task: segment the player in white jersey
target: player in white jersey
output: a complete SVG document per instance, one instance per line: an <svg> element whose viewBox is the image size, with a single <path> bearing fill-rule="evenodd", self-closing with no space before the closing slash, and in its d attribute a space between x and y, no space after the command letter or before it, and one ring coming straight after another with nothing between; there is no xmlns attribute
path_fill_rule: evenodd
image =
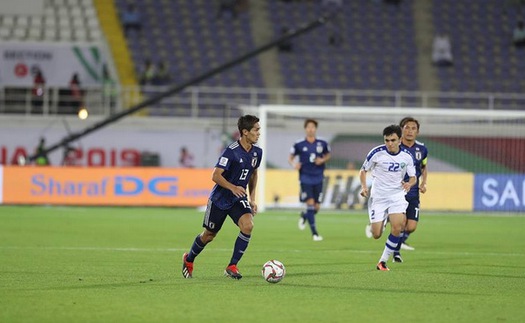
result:
<svg viewBox="0 0 525 323"><path fill-rule="evenodd" d="M383 223L388 219L391 225L391 232L386 242L383 253L376 267L379 271L389 271L386 263L398 245L406 220L405 214L408 203L404 196L416 182L416 176L413 157L407 150L399 148L402 129L397 125L391 125L382 130L385 144L373 148L368 154L360 171L361 195L369 198L368 205L369 220L373 237L379 240L383 231ZM372 187L369 193L366 178L369 171L372 175ZM404 179L405 175L409 175L409 179L406 183Z"/></svg>

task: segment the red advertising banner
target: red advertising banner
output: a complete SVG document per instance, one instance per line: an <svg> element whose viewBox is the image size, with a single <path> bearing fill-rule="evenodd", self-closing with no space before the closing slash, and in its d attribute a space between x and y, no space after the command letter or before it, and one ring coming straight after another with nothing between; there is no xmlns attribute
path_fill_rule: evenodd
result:
<svg viewBox="0 0 525 323"><path fill-rule="evenodd" d="M213 187L210 169L185 169L148 167L118 168L92 167L88 168L66 167L8 167L3 167L3 204L47 204L70 205L102 205L141 206L201 206L206 205L208 197Z"/></svg>

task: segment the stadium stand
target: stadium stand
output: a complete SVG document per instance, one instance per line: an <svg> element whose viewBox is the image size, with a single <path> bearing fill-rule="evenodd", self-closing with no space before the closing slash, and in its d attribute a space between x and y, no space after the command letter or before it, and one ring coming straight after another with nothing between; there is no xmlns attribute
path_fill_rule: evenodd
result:
<svg viewBox="0 0 525 323"><path fill-rule="evenodd" d="M0 14L0 36L2 40L37 41L62 41L66 42L75 41L99 41L102 35L96 12L93 6L92 0L49 0L44 2L44 15L16 15Z"/></svg>
<svg viewBox="0 0 525 323"><path fill-rule="evenodd" d="M417 51L414 39L414 30L410 2L405 0L399 7L385 6L372 2L345 1L339 12L340 16L335 23L330 23L322 28L294 40L294 49L292 53L283 53L279 55L279 60L285 80L285 87L296 88L398 90L418 90L417 76L413 60ZM269 7L276 37L283 26L292 28L306 23L318 17L324 11L321 2L284 2L283 1L269 1ZM329 37L334 33L340 33L342 40L340 44L331 45Z"/></svg>
<svg viewBox="0 0 525 323"><path fill-rule="evenodd" d="M248 14L240 14L236 20L225 16L219 20L216 16L216 1L156 1L146 0L138 2L134 2L142 16L143 25L142 32L130 32L127 41L132 53L138 75L146 59L150 59L155 65L159 62L166 62L173 77L173 82L178 83L186 81L236 57L255 48L251 35L250 21ZM210 86L228 86L263 87L260 71L256 60L251 60L217 77L205 81L201 85ZM129 1L123 0L115 1L120 14L124 13Z"/></svg>
<svg viewBox="0 0 525 323"><path fill-rule="evenodd" d="M440 106L471 108L487 107L520 109L525 103L524 97L501 93L519 93L525 86L522 76L525 62L511 43L512 30L521 12L510 9L499 1L491 0L469 3L447 0L428 0L432 30L449 34L453 45L455 65L448 68L432 68L438 81L436 87L424 91L436 91L429 100L422 98L420 79L424 73L416 62L423 55L430 65L430 52L421 51L425 46L417 36L415 0L403 0L398 6L386 5L380 1L344 1L337 21L294 39L292 52L278 52L273 62L283 95L263 93L268 89L267 70L262 71L260 59L254 58L197 85L207 89L199 92L199 106L206 116L222 117L224 113L208 104L208 100L223 100L238 103L266 102L269 97L278 97L280 103L362 105L367 106L434 106L435 101ZM89 41L105 38L110 46L122 85L129 96L141 98L133 89L146 59L167 64L172 83L181 84L257 47L254 35L260 31L253 18L261 12L241 11L236 18L225 15L217 18L218 2L201 0L189 1L147 0L142 1L122 0L46 0L44 16L12 16L0 14L0 38L8 40ZM283 27L296 28L319 17L324 11L322 1L288 1L271 0L262 2L264 13L273 29L270 33L272 40L280 36ZM134 3L142 14L143 28L141 33L132 32L120 42L113 41L122 33L119 18L129 3ZM186 105L175 105L167 99L149 110L152 114L172 116L195 115ZM341 43L330 44L330 36L336 30L341 36ZM145 95L157 94L163 88L144 88ZM180 94L177 99L184 101L193 100L191 94ZM137 99L129 99L123 106L138 103ZM131 54L130 60L124 64L128 49ZM228 89L221 91L209 90L217 87ZM432 39L426 39L427 48ZM334 100L336 90L340 96Z"/></svg>
<svg viewBox="0 0 525 323"><path fill-rule="evenodd" d="M442 91L471 92L489 92L493 93L510 92L521 92L525 87L525 80L522 76L525 72L525 61L522 56L524 52L512 47L512 30L518 20L522 18L522 10L511 10L504 5L504 1L487 0L468 2L449 0L433 0L432 15L436 32L446 33L450 36L455 58L454 68L438 68L438 73ZM442 99L442 103L449 102Z"/></svg>

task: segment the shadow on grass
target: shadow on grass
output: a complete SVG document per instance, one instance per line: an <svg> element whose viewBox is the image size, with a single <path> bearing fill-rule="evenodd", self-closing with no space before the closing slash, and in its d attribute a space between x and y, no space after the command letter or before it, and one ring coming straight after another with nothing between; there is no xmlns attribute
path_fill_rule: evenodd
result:
<svg viewBox="0 0 525 323"><path fill-rule="evenodd" d="M525 279L525 275L511 275L491 274L475 273L455 272L431 272L429 273L436 274L447 275L466 276L483 277L508 278Z"/></svg>
<svg viewBox="0 0 525 323"><path fill-rule="evenodd" d="M483 296L487 294L465 292L449 291L425 290L404 289L396 287L394 288L370 288L358 287L336 286L310 285L312 284L297 284L287 282L286 286L297 288L305 288L309 289L313 288L326 289L338 290L355 291L378 292L383 293L385 292L399 294L433 295L453 295L476 296Z"/></svg>

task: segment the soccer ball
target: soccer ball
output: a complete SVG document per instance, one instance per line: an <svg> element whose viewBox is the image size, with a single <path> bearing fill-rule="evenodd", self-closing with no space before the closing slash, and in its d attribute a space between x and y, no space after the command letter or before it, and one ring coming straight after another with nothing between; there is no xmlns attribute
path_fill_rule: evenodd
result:
<svg viewBox="0 0 525 323"><path fill-rule="evenodd" d="M265 280L270 283L277 283L281 281L284 277L286 273L285 266L280 261L276 260L268 260L263 266L262 271L262 275Z"/></svg>

